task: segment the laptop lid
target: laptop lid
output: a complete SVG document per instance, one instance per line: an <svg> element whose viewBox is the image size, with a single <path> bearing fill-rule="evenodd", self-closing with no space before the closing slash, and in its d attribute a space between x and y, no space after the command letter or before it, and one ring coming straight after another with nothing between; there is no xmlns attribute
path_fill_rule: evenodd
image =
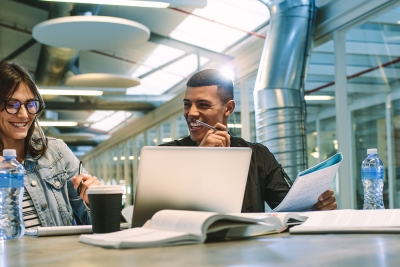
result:
<svg viewBox="0 0 400 267"><path fill-rule="evenodd" d="M242 205L251 157L251 148L243 148L175 147L169 146L148 146L141 149L138 178L132 221L132 227L140 227L158 211L165 209L211 211L228 213L233 212L241 212Z"/></svg>

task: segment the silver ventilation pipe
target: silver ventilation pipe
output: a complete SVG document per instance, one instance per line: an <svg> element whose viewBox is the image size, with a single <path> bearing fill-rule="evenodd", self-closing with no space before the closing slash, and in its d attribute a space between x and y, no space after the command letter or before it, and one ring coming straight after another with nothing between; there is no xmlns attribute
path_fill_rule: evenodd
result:
<svg viewBox="0 0 400 267"><path fill-rule="evenodd" d="M35 75L35 79L37 83L42 86L53 86L61 84L67 71L69 71L71 67L75 62L78 56L78 51L73 49L65 48L53 47L45 45L42 45L36 70ZM70 12L73 10L74 5L70 3L51 3L49 13L48 19L52 19L60 17L70 16Z"/></svg>
<svg viewBox="0 0 400 267"><path fill-rule="evenodd" d="M38 84L42 86L56 86L62 84L65 78L65 74L72 69L78 58L79 51L74 49L57 47L42 45L35 75L35 79ZM83 15L90 14L97 15L100 9L100 5L75 4L67 3L50 3L48 19L77 15Z"/></svg>
<svg viewBox="0 0 400 267"><path fill-rule="evenodd" d="M307 152L305 128L306 107L304 97L304 85L312 44L315 25L316 8L314 0L259 0L269 7L271 16L270 21L270 29L267 35L259 67L254 92L256 135L257 141L267 146L285 170L291 179L295 179L299 171L306 169L307 165Z"/></svg>

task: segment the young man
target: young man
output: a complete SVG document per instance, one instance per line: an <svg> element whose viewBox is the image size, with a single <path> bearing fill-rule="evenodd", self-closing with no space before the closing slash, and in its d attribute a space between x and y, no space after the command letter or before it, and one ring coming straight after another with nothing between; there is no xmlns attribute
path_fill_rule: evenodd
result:
<svg viewBox="0 0 400 267"><path fill-rule="evenodd" d="M220 147L250 147L252 150L252 154L246 187L242 208L242 212L265 212L264 200L271 208L275 208L283 199L289 190L291 185L290 179L268 148L261 144L248 142L240 138L229 135L227 128L228 117L231 115L235 108L235 102L233 98L233 84L232 80L224 76L219 70L213 69L206 69L195 74L188 80L185 96L183 101L184 106L183 112L190 132L190 136L164 144L168 146L197 146ZM325 210L336 209L336 204L333 190L328 190L319 197L319 201L314 206L314 210ZM214 126L217 130L207 128L194 121L195 119L208 124ZM229 190L229 184L226 189Z"/></svg>

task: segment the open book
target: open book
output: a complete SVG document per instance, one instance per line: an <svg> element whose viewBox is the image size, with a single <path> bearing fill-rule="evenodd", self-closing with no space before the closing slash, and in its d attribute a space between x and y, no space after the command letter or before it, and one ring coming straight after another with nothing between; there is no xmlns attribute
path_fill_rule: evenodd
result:
<svg viewBox="0 0 400 267"><path fill-rule="evenodd" d="M329 189L334 178L343 159L342 153L338 153L333 156L313 167L299 173L295 181L284 199L272 212L288 212L309 211L313 210L313 205L317 203L320 195Z"/></svg>
<svg viewBox="0 0 400 267"><path fill-rule="evenodd" d="M271 213L223 214L212 212L173 210L163 210L156 213L143 227L133 228L118 232L104 234L88 235L80 235L79 241L85 243L104 247L117 248L131 248L142 247L165 246L181 244L198 243L203 243L207 238L214 238L227 239L254 236L284 231L289 223L293 221L300 223L308 218L296 214L286 213L275 214Z"/></svg>
<svg viewBox="0 0 400 267"><path fill-rule="evenodd" d="M309 218L301 225L292 227L289 232L292 234L326 233L378 233L385 232L392 233L390 232L400 233L400 209L386 209L384 210L339 210L327 211L307 212L303 214Z"/></svg>

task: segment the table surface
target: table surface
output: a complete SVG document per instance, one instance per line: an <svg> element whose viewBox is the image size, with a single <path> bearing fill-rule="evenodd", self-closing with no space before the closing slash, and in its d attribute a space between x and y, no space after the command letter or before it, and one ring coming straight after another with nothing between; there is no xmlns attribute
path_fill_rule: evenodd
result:
<svg viewBox="0 0 400 267"><path fill-rule="evenodd" d="M183 245L177 246L118 250L98 247L78 242L78 236L40 237L41 238L26 236L18 240L0 241L0 267L11 266L83 266L87 267L96 266L232 266L369 266L400 266L400 234L339 234L317 235L291 235L287 233L278 234L238 240L214 242L207 242L203 244Z"/></svg>

